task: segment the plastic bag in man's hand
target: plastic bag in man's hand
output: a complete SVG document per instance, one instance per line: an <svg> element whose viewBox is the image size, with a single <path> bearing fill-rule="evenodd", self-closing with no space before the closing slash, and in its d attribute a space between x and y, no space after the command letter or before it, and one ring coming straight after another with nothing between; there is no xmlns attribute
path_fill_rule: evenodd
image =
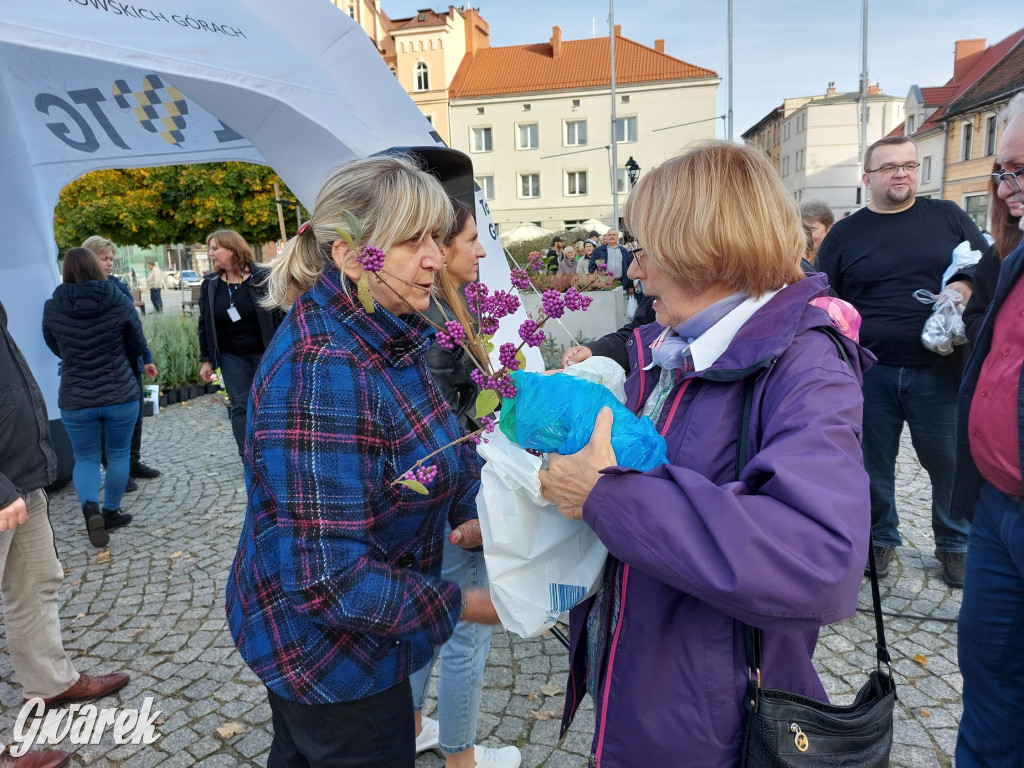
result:
<svg viewBox="0 0 1024 768"><path fill-rule="evenodd" d="M964 344L968 341L962 316L964 304L963 297L956 289L946 288L936 295L922 289L915 292L913 296L923 303L934 303L934 310L927 320L921 334L922 343L926 348L943 356L951 354L955 346Z"/></svg>
<svg viewBox="0 0 1024 768"><path fill-rule="evenodd" d="M512 442L524 448L567 455L580 452L589 442L598 413L603 406L610 406L614 415L611 442L619 466L646 471L667 461L665 441L648 417L638 417L616 400L609 390L595 383L558 373L547 375L518 371L511 374L519 394L503 401L500 429Z"/></svg>

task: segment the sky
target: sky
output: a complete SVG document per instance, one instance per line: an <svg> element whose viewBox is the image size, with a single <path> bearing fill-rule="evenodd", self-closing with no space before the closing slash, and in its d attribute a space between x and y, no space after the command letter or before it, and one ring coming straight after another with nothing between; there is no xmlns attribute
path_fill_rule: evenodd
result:
<svg viewBox="0 0 1024 768"><path fill-rule="evenodd" d="M822 94L831 80L840 92L858 90L862 59L861 38L862 0L733 0L733 122L735 139L788 98ZM870 82L878 82L884 93L905 98L910 85L941 86L952 76L954 44L957 39L986 38L990 46L1024 26L1024 14L1010 0L868 0L868 70ZM717 115L728 112L728 0L620 0L614 3L614 19L624 37L653 47L655 38L664 38L666 54L716 71L722 79L718 89ZM485 0L473 4L489 23L492 47L547 42L555 25L561 27L563 40L608 35L609 2L605 0ZM394 18L415 12L407 0L384 0L384 10ZM717 137L725 138L725 121L717 121Z"/></svg>

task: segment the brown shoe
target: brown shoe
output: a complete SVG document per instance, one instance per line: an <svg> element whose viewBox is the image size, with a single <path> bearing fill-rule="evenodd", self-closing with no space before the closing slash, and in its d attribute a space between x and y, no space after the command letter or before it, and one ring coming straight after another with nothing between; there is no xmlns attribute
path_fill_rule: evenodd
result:
<svg viewBox="0 0 1024 768"><path fill-rule="evenodd" d="M70 759L70 754L59 750L30 751L20 757L15 757L5 750L0 755L0 768L59 768L67 764Z"/></svg>
<svg viewBox="0 0 1024 768"><path fill-rule="evenodd" d="M120 672L106 675L92 676L81 674L79 680L70 688L58 695L48 699L43 699L44 705L48 708L71 703L89 701L104 697L125 687L131 679L127 673Z"/></svg>
<svg viewBox="0 0 1024 768"><path fill-rule="evenodd" d="M894 556L894 550L891 548L875 545L870 556L874 556L877 576L880 579L885 577L888 573L889 566ZM870 578L870 562L865 567L864 576Z"/></svg>
<svg viewBox="0 0 1024 768"><path fill-rule="evenodd" d="M936 550L935 555L941 564L943 576L944 580L949 587L956 589L963 589L965 577L966 556L966 552L952 552Z"/></svg>

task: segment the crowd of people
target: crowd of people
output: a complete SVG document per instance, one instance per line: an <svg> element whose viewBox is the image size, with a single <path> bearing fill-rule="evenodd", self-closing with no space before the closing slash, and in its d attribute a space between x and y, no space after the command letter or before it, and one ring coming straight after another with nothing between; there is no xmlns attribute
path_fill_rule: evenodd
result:
<svg viewBox="0 0 1024 768"><path fill-rule="evenodd" d="M718 140L695 146L646 174L632 190L623 215L632 242L620 245L617 229L570 246L555 237L548 260L559 275L606 271L639 301L632 322L601 340L565 351L564 366L601 353L626 371L626 408L651 420L665 441L668 461L644 473L619 465L611 442L612 412L603 408L582 452L550 455L538 478L543 494L564 516L589 526L609 551L600 591L571 610L569 665L563 734L588 693L594 702L593 766L677 765L684 744L692 766L733 766L741 762L749 666L743 652L746 627L761 631L760 685L828 700L812 661L820 627L852 616L865 568L887 579L901 546L893 473L904 422L931 484L935 554L945 583L964 592L958 632L964 708L956 749L958 766L1013 766L1024 762L1018 727L1024 686L1024 518L1020 395L1024 256L1019 225L1024 217L1024 97L1023 93L1010 102L992 179L994 244L953 203L916 197L918 156L912 139L892 135L869 146L863 159L868 206L838 221L824 203L796 204L761 150ZM207 237L212 271L202 282L199 327L203 379L219 371L231 398L231 427L244 467L248 506L225 593L229 628L241 657L265 685L274 729L267 766L412 766L419 752L440 749L448 768L517 768L518 748L476 745L477 717L495 609L491 601L476 504L482 460L465 437L479 428L475 406L489 350L461 289L477 280L483 256L473 210L414 154L387 154L350 162L330 172L306 221L270 266L260 265L239 233L220 229ZM140 375L156 373L132 298L111 274L113 243L94 237L63 256L63 281L44 308L43 336L62 364L58 406L75 455L74 481L90 542L99 548L132 517L120 508L129 480L159 474L139 461ZM128 675L79 676L62 647L55 595L61 581L43 490L53 479L55 461L42 396L7 328L1 306L0 384L13 397L0 434L0 555L8 648L24 694L56 707L105 696L128 684ZM943 356L922 345L920 333L931 310L911 295L919 288L956 291L968 311L971 343ZM980 264L943 278L956 245L965 241L984 254ZM68 755L52 751L2 758L5 765L59 767ZM438 665L437 719L422 714L433 666ZM435 331L459 326L462 345L436 345ZM424 495L404 481L428 460Z"/></svg>

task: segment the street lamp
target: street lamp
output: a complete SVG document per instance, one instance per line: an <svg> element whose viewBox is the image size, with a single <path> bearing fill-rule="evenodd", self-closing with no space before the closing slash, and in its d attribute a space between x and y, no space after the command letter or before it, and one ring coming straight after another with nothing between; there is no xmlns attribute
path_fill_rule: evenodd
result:
<svg viewBox="0 0 1024 768"><path fill-rule="evenodd" d="M631 188L634 186L640 174L641 168L631 155L625 164L625 169L626 169Z"/></svg>

